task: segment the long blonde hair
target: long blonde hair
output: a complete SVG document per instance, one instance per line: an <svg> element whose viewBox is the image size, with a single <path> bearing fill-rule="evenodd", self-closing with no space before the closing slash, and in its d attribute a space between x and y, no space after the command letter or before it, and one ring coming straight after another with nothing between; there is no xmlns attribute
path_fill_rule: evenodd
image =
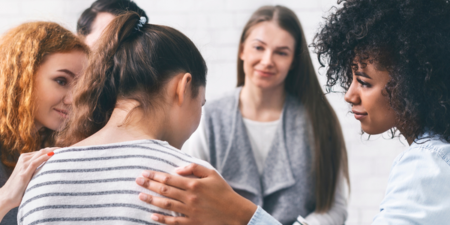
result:
<svg viewBox="0 0 450 225"><path fill-rule="evenodd" d="M299 20L293 11L285 7L276 5L278 6L264 6L258 9L251 17L245 26L240 39L240 43L237 66L237 86L243 86L245 82L245 75L243 67L243 60L240 59L239 55L242 51L243 45L249 34L249 30L258 23L266 21L274 21L283 29L289 32L294 38L296 42L295 54L292 67L287 76L285 82L285 88L286 92L297 98L304 106L308 114L313 130L314 162L313 171L315 172L316 182L315 186L316 212L324 212L329 210L333 202L337 182L340 171L342 171L349 184L347 153L344 140L340 124L334 111L325 96L320 85L309 54L305 37Z"/></svg>
<svg viewBox="0 0 450 225"><path fill-rule="evenodd" d="M77 48L88 54L88 47L83 44L77 37L68 30L55 23L49 22L30 22L18 26L8 31L0 40L0 143L1 159L4 164L9 167L14 167L20 154L34 151L41 147L41 135L35 131L35 110L36 102L33 96L34 90L34 76L38 68L42 63L46 55L58 52L67 52ZM51 137L51 130L44 130L40 132L46 133L45 137Z"/></svg>

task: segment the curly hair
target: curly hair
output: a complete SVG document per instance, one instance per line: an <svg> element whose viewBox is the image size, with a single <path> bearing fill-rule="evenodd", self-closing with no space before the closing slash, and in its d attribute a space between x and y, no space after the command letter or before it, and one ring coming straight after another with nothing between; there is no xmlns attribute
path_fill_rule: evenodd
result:
<svg viewBox="0 0 450 225"><path fill-rule="evenodd" d="M328 66L326 71L328 92L332 91L334 86L339 83L346 92L352 83L352 72L355 68L355 60L362 64L373 63L377 69L388 71L391 78L385 87L390 103L396 114L396 127L405 137L414 139L418 138L427 131L440 135L443 140L450 141L450 75L450 56L450 3L446 0L349 0L337 2L341 7L332 11L314 38L313 46L322 67Z"/></svg>
<svg viewBox="0 0 450 225"><path fill-rule="evenodd" d="M60 52L67 52L76 49L83 51L88 54L88 47L81 42L77 37L68 30L53 22L30 22L18 26L8 31L0 40L0 143L1 159L4 165L10 167L14 167L17 161L18 156L22 153L31 152L43 147L42 144L52 138L51 130L43 129L38 133L35 129L35 108L36 104L33 96L34 88L34 76L38 68L49 54Z"/></svg>

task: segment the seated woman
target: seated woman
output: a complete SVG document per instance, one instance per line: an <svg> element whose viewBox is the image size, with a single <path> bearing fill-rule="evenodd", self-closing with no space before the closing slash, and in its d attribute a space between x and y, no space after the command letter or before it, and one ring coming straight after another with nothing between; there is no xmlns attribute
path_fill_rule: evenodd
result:
<svg viewBox="0 0 450 225"><path fill-rule="evenodd" d="M0 40L0 134L0 225L8 225L17 224L17 207L20 203L25 190L36 168L51 157L53 149L36 150L53 144L53 131L59 129L70 111L70 106L72 102L72 90L74 79L81 74L87 62L88 47L78 38L68 30L55 23L49 22L28 22L20 25L8 31Z"/></svg>
<svg viewBox="0 0 450 225"><path fill-rule="evenodd" d="M369 134L378 134L391 130L399 130L411 146L394 161L389 179L385 197L380 206L380 211L373 221L373 225L449 224L450 216L450 74L449 52L450 47L450 2L445 0L417 0L413 1L395 0L386 1L382 0L349 0L341 2L341 6L328 17L315 40L315 47L322 64L327 66L327 84L330 89L338 84L346 90L345 100L351 104L355 119L360 120L362 130ZM217 185L226 183L216 172L193 164L184 170L178 170L179 174L196 174L202 179L182 178L150 171L150 190L169 190L161 193L170 199L161 199L149 195L150 203L162 207L167 205L182 212L189 219L159 215L152 215L153 219L166 224L201 224L193 222L200 220L205 224L218 224L216 218L221 217L221 224L232 223L258 225L279 224L260 208L241 217L235 216L235 212L241 212L249 207L237 194ZM219 200L209 197L213 194L227 197L227 207L223 206L223 199Z"/></svg>
<svg viewBox="0 0 450 225"><path fill-rule="evenodd" d="M139 192L153 193L134 183L144 169L150 169L174 174L176 167L196 163L212 168L209 164L185 154L178 149L197 127L201 116L201 108L205 101L206 65L199 51L189 39L177 30L164 26L145 24L146 19L133 12L116 17L107 28L99 44L98 52L94 52L85 73L78 82L74 92L73 114L69 117L66 128L59 135L60 145L71 147L56 150L54 156L38 171L29 184L19 209L18 220L20 224L37 224L51 222L63 223L104 224L155 224L149 222L151 212L156 212L166 215L181 215L145 203L138 199Z"/></svg>

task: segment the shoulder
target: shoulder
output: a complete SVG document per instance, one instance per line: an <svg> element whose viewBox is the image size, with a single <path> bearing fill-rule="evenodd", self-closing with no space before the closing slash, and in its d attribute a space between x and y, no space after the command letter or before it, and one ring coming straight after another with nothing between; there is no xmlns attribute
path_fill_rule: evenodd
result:
<svg viewBox="0 0 450 225"><path fill-rule="evenodd" d="M440 139L436 136L431 136L423 138L417 140L406 150L397 157L395 164L408 162L412 160L419 160L429 163L433 162L433 164L441 164L448 167L450 170L450 143L447 142Z"/></svg>
<svg viewBox="0 0 450 225"><path fill-rule="evenodd" d="M201 159L194 157L189 154L182 151L172 146L166 142L156 140L154 141L150 141L153 143L147 145L153 146L157 147L163 151L167 154L174 155L178 158L187 163L194 163L205 167L209 169L213 169L215 170L213 166L209 163Z"/></svg>
<svg viewBox="0 0 450 225"><path fill-rule="evenodd" d="M375 219L374 224L384 224L388 223L397 224L409 224L410 220L422 224L444 224L450 220L450 215L447 213L450 209L450 175L450 165L448 159L450 148L450 144L435 138L427 138L414 143L411 147L398 156L394 163L390 174L385 198L380 206L380 213Z"/></svg>
<svg viewBox="0 0 450 225"><path fill-rule="evenodd" d="M238 96L240 92L240 88L237 88L232 91L228 92L221 97L217 99L210 101L211 102L208 101L204 108L205 113L217 113L222 112L225 110L230 110L236 105L236 101L238 101Z"/></svg>

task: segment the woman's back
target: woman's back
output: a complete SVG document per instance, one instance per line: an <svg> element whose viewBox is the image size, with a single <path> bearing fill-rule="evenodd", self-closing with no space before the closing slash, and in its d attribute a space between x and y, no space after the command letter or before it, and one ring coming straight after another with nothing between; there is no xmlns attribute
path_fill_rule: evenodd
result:
<svg viewBox="0 0 450 225"><path fill-rule="evenodd" d="M208 163L194 158L169 145L167 142L155 140L139 140L111 144L63 148L55 151L55 155L36 173L29 185L19 208L18 220L19 224L41 224L53 222L68 224L76 223L89 224L158 224L150 220L150 213L157 213L175 216L181 216L179 214L153 206L138 199L139 192L143 192L154 195L156 194L134 183L143 170L152 170L174 174L175 167L185 166L191 163L196 163L212 169Z"/></svg>

